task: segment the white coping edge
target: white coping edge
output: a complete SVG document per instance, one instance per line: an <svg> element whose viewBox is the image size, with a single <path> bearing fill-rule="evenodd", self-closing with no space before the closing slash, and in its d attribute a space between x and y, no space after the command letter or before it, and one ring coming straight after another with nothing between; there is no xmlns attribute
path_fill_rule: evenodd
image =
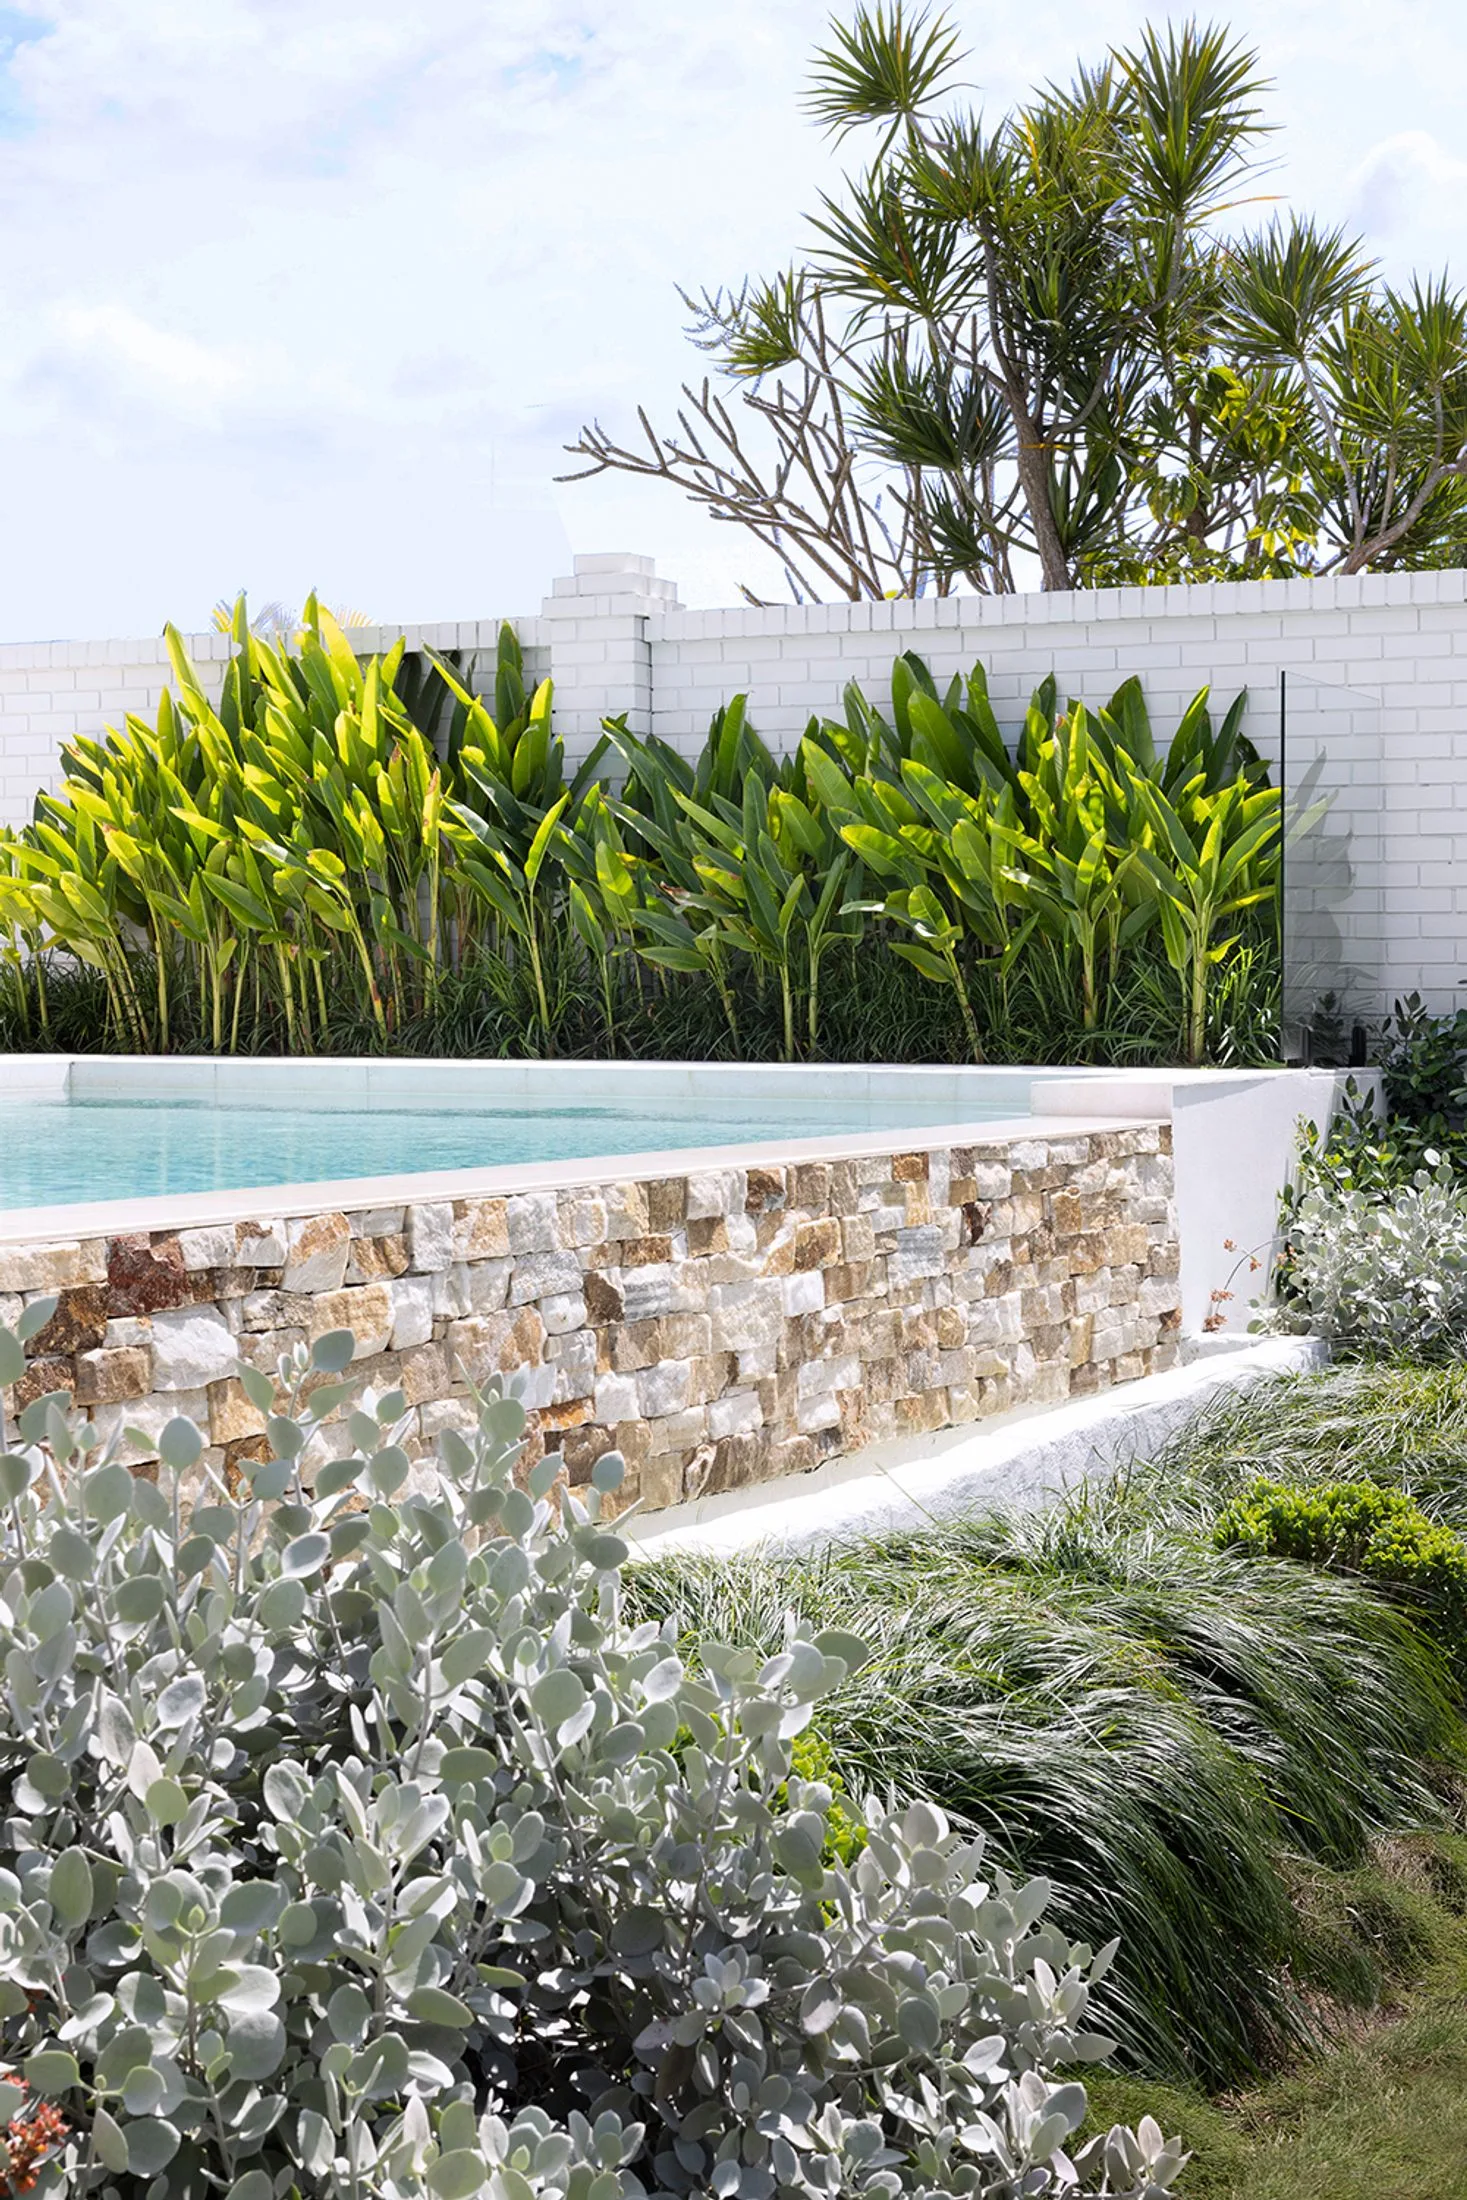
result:
<svg viewBox="0 0 1467 2200"><path fill-rule="evenodd" d="M117 1200L70 1203L0 1211L0 1243L50 1242L256 1219L510 1195L643 1178L680 1177L718 1169L848 1159L959 1146L983 1147L1032 1139L1063 1139L1149 1125L1155 1118L1024 1116L998 1120L947 1124L916 1123L892 1130L699 1148L665 1148L648 1153L605 1154L553 1163L525 1163L237 1188L186 1194L155 1193Z"/></svg>
<svg viewBox="0 0 1467 2200"><path fill-rule="evenodd" d="M1064 1405L1030 1408L983 1424L879 1444L811 1471L626 1520L625 1532L642 1556L685 1550L730 1555L765 1548L799 1553L845 1540L931 1526L944 1517L1048 1502L1094 1475L1156 1452L1187 1421L1217 1396L1253 1383L1322 1367L1329 1357L1325 1341L1306 1337L1239 1341L1234 1349Z"/></svg>

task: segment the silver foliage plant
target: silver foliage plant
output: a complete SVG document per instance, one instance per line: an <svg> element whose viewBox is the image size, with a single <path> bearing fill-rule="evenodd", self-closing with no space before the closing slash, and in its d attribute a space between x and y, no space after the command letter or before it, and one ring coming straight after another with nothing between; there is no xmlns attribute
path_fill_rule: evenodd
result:
<svg viewBox="0 0 1467 2200"><path fill-rule="evenodd" d="M1429 1358L1459 1352L1467 1341L1467 1196L1449 1164L1419 1170L1411 1182L1384 1195L1310 1185L1293 1205L1286 1221L1288 1302L1266 1316L1267 1327L1311 1331L1361 1351L1402 1352Z"/></svg>
<svg viewBox="0 0 1467 2200"><path fill-rule="evenodd" d="M412 1468L400 1441L403 1396L364 1394L347 1415L350 1455L332 1457L321 1424L350 1405L350 1335L338 1332L245 1384L269 1418L272 1452L234 1497L212 1474L192 1422L165 1427L157 1482L137 1476L55 1397L28 1404L0 1461L6 1555L0 1591L4 1812L0 1841L0 2119L17 2168L51 2118L38 2193L412 2200L618 2200L646 2194L772 2200L838 2195L1165 2195L1184 2159L1150 2119L1076 2144L1087 2094L1067 2073L1110 2050L1084 2027L1088 1989L1109 1962L1044 1925L1045 1882L1012 1883L924 1802L864 1802L866 1841L848 1866L832 1853L830 1787L795 1772L791 1749L817 1704L865 1655L849 1634L791 1635L775 1659L714 1641L681 1655L670 1626L628 1624L621 1607L627 1544L601 1515L621 1462L604 1458L587 1492L552 1495L557 1457L516 1476L524 1409L499 1387L480 1397L474 1433L442 1435L433 1472ZM21 1340L0 1329L0 1383L19 1373Z"/></svg>

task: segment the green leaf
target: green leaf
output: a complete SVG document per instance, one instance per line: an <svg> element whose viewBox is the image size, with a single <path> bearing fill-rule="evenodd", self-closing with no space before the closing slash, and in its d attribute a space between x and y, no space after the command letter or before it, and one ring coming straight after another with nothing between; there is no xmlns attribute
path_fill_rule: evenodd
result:
<svg viewBox="0 0 1467 2200"><path fill-rule="evenodd" d="M130 2166L130 2152L128 2142L120 2126L105 2107L97 2104L92 2113L93 2139L96 2153L104 2168L116 2175L126 2174Z"/></svg>
<svg viewBox="0 0 1467 2200"><path fill-rule="evenodd" d="M157 2176L173 2159L180 2145L180 2135L176 2127L164 2118L154 2115L145 2120L129 2122L125 2129L129 2171L132 2175L150 2179Z"/></svg>
<svg viewBox="0 0 1467 2200"><path fill-rule="evenodd" d="M311 1365L327 1373L341 1373L351 1364L356 1348L356 1339L351 1329L341 1329L323 1333L311 1346Z"/></svg>
<svg viewBox="0 0 1467 2200"><path fill-rule="evenodd" d="M49 1894L54 1917L62 1930L69 1932L87 1920L91 1913L93 1902L93 1877L90 1864L83 1850L73 1846L62 1851L51 1867Z"/></svg>
<svg viewBox="0 0 1467 2200"><path fill-rule="evenodd" d="M479 1628L470 1630L455 1639L444 1652L441 1661L442 1676L447 1687L455 1688L483 1671L497 1641L497 1637L491 1629Z"/></svg>
<svg viewBox="0 0 1467 2200"><path fill-rule="evenodd" d="M165 1424L158 1438L159 1456L170 1469L177 1473L186 1473L196 1465L204 1450L204 1438L193 1422L185 1417L176 1416Z"/></svg>
<svg viewBox="0 0 1467 2200"><path fill-rule="evenodd" d="M427 2169L426 2182L437 2200L468 2200L482 2189L488 2178L488 2167L482 2154L476 2149L460 2149L442 2155Z"/></svg>
<svg viewBox="0 0 1467 2200"><path fill-rule="evenodd" d="M148 1786L144 1799L145 1807L153 1824L159 1826L175 1825L184 1815L188 1807L188 1798L182 1786L175 1779L165 1776L153 1780Z"/></svg>
<svg viewBox="0 0 1467 2200"><path fill-rule="evenodd" d="M28 2083L34 2091L45 2094L58 2094L80 2085L80 2074L76 2059L69 2051L53 2048L39 2051L29 2056L24 2065L24 2073Z"/></svg>
<svg viewBox="0 0 1467 2200"><path fill-rule="evenodd" d="M551 1730L559 1727L578 1713L585 1700L585 1689L577 1675L567 1667L558 1667L542 1675L530 1688L530 1701L536 1715Z"/></svg>
<svg viewBox="0 0 1467 2200"><path fill-rule="evenodd" d="M439 1778L444 1786L450 1788L474 1783L494 1776L498 1769L499 1760L493 1753L475 1746L462 1746L446 1750L439 1766Z"/></svg>
<svg viewBox="0 0 1467 2200"><path fill-rule="evenodd" d="M312 1531L295 1538L286 1545L281 1555L282 1574L286 1579L297 1578L303 1579L317 1572L330 1559L331 1551L328 1535L318 1531Z"/></svg>
<svg viewBox="0 0 1467 2200"><path fill-rule="evenodd" d="M464 2030L474 2022L473 2011L456 1996L437 1986L423 1986L414 1990L407 1998L407 2007L412 2016L422 2022Z"/></svg>

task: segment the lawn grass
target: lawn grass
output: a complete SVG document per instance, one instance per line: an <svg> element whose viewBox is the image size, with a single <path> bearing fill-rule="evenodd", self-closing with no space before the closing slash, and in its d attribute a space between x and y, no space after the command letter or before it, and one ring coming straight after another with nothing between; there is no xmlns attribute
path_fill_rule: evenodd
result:
<svg viewBox="0 0 1467 2200"><path fill-rule="evenodd" d="M1263 2085L1221 2101L1149 2079L1103 2075L1089 2081L1092 2128L1152 2114L1169 2133L1180 2132L1195 2154L1181 2185L1189 2200L1467 2200L1467 1920L1457 1907L1395 1884L1390 1872L1381 1872L1373 1892L1377 1908L1389 1908L1395 1896L1411 1914L1413 1932L1429 1925L1429 1947L1418 1947L1415 1975L1398 1975L1373 2015L1344 2025L1330 2046Z"/></svg>

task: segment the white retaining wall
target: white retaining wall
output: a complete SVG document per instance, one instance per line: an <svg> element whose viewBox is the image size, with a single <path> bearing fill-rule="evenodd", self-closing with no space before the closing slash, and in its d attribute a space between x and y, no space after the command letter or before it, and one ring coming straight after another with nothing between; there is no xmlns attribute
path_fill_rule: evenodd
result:
<svg viewBox="0 0 1467 2200"><path fill-rule="evenodd" d="M1158 728L1167 729L1198 686L1210 681L1221 700L1248 686L1250 733L1266 753L1276 756L1281 672L1356 691L1350 754L1371 747L1358 733L1379 724L1383 760L1351 763L1352 776L1368 775L1363 805L1381 821L1349 913L1351 955L1378 996L1418 989L1438 1007L1459 1006L1467 962L1460 942L1467 916L1467 582L1464 571L1273 582L760 609L686 610L649 560L614 554L579 558L536 617L514 617L532 671L555 676L558 725L581 754L610 712L693 751L717 702L747 690L757 728L777 746L795 741L812 712L839 714L841 688L853 678L879 697L895 652L916 648L943 678L982 657L1001 724L1016 730L1032 687L1052 670L1063 693L1099 703L1131 672L1142 676ZM0 647L0 823L23 823L38 785L55 781L62 741L153 707L168 670L162 640L22 645ZM481 621L354 634L366 648L404 632L410 644L483 651L488 671L499 621ZM222 664L228 639L210 634L193 642L201 659Z"/></svg>

